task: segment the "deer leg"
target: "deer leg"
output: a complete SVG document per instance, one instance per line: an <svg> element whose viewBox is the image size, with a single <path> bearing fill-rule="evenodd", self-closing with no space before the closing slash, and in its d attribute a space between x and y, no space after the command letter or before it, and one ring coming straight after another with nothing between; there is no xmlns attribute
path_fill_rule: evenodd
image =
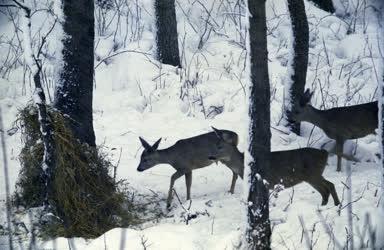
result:
<svg viewBox="0 0 384 250"><path fill-rule="evenodd" d="M234 171L233 173L232 180L230 189L230 193L233 194L234 194L235 185L237 180L238 176Z"/></svg>
<svg viewBox="0 0 384 250"><path fill-rule="evenodd" d="M344 141L340 139L336 139L336 146L337 162L337 171L340 172L341 170L341 164L343 151L343 147Z"/></svg>
<svg viewBox="0 0 384 250"><path fill-rule="evenodd" d="M172 198L172 194L173 188L175 181L183 175L186 174L182 171L178 171L174 173L171 177L170 186L168 194L167 203L167 208L169 208L171 204Z"/></svg>
<svg viewBox="0 0 384 250"><path fill-rule="evenodd" d="M329 193L328 189L320 184L317 183L317 181L309 181L308 183L321 194L322 198L322 202L321 204L322 206L327 204L328 202L329 197L330 193Z"/></svg>
<svg viewBox="0 0 384 250"><path fill-rule="evenodd" d="M320 185L323 189L325 193L325 197L324 195L322 203L321 205L325 205L328 204L329 198L331 194L330 189L330 188L327 182L324 181L326 180L322 178L322 180L320 184Z"/></svg>
<svg viewBox="0 0 384 250"><path fill-rule="evenodd" d="M190 193L192 181L192 172L189 172L185 174L186 187L187 195L187 200L188 200L192 199L190 197Z"/></svg>
<svg viewBox="0 0 384 250"><path fill-rule="evenodd" d="M334 201L335 206L338 206L340 203L335 187L333 183L323 178L324 180L324 181L328 187L329 190L331 195L332 195L332 197Z"/></svg>

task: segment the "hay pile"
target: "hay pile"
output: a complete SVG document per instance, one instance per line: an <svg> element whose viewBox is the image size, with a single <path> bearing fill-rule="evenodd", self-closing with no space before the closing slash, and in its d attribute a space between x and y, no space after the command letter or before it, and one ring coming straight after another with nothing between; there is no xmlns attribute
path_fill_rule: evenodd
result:
<svg viewBox="0 0 384 250"><path fill-rule="evenodd" d="M64 117L58 112L48 107L48 112L54 128L54 138L56 150L56 170L54 174L53 188L54 200L50 203L54 204L53 212L60 220L50 221L42 227L43 234L47 237L53 237L57 236L95 238L111 228L132 225L141 222L136 214L129 211L133 205L127 200L127 193L123 192L121 183L115 183L108 173L112 166L104 153L99 149L80 144L73 136L65 121ZM16 205L29 208L43 205L43 198L44 182L41 165L43 158L43 149L42 136L39 125L37 109L34 105L28 105L19 112L16 122L22 133L22 139L25 145L20 154L21 169L14 200Z"/></svg>

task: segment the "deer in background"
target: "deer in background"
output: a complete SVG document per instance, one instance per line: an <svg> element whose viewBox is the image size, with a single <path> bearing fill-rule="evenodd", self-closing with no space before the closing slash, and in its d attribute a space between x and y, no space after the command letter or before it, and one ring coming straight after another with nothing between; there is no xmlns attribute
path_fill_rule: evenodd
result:
<svg viewBox="0 0 384 250"><path fill-rule="evenodd" d="M160 164L170 164L176 171L171 177L171 178L167 201L167 208L170 208L172 199L173 187L176 180L185 174L186 189L187 195L187 200L190 200L190 196L192 180L192 171L201 168L211 165L214 161L208 159L217 144L220 140L224 140L229 145L236 147L238 143L238 135L234 132L227 130L221 130L213 128L215 132L211 132L193 137L184 139L178 141L172 146L166 149L158 150L161 138L152 145L152 146L139 136L139 138L144 149L142 153L140 162L137 171L141 172ZM233 195L238 174L233 171L232 183L231 184L230 191ZM218 160L229 167L230 162L226 162L225 160ZM231 166L230 169L234 169Z"/></svg>
<svg viewBox="0 0 384 250"><path fill-rule="evenodd" d="M343 152L343 146L345 141L349 139L357 139L373 133L378 126L378 105L377 101L368 103L344 107L338 107L325 110L320 110L313 107L310 102L313 92L310 92L308 88L302 97L301 97L298 110L289 114L290 118L298 123L303 121L311 123L322 129L327 136L336 141L337 171L341 171L341 159Z"/></svg>
<svg viewBox="0 0 384 250"><path fill-rule="evenodd" d="M322 197L322 201L321 205L327 205L329 197L331 194L336 206L340 204L340 202L335 187L333 183L325 179L322 175L326 165L328 156L328 151L312 148L302 148L292 150L271 152L271 168L262 177L267 180L271 188L278 184L280 184L287 188L298 184L302 182L306 182L319 192ZM216 149L209 158L211 160L217 160L226 162L233 172L240 173L239 175L243 178L244 164L244 154L239 151L236 146L228 143L222 139L216 145Z"/></svg>

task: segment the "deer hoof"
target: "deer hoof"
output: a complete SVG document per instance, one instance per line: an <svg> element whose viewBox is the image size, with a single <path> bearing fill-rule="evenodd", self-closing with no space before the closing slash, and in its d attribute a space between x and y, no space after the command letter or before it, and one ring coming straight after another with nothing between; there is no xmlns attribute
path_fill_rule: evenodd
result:
<svg viewBox="0 0 384 250"><path fill-rule="evenodd" d="M329 201L323 200L321 204L323 206L325 206L328 202Z"/></svg>

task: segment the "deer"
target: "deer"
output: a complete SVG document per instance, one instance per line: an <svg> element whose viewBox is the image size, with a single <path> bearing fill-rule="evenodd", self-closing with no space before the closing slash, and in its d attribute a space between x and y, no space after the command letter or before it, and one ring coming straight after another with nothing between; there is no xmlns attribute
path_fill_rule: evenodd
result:
<svg viewBox="0 0 384 250"><path fill-rule="evenodd" d="M321 205L326 205L328 202L330 194L332 196L335 206L339 205L340 203L335 187L333 183L325 179L322 175L326 165L328 157L328 150L312 148L307 147L298 149L282 151L277 151L271 152L271 169L265 172L265 176L261 176L269 183L269 188L273 188L274 186L279 184L287 188L294 186L305 181L321 194L322 200ZM236 146L228 143L220 139L216 145L216 150L210 155L209 159L212 160L224 162L230 167L233 172L238 174L243 180L244 166L244 153L240 152Z"/></svg>
<svg viewBox="0 0 384 250"><path fill-rule="evenodd" d="M300 122L304 121L309 122L322 129L329 138L336 141L337 171L341 171L341 163L344 144L345 141L351 139L356 139L375 133L375 130L378 126L378 102L376 101L357 105L342 107L337 107L326 110L321 110L317 109L310 104L310 101L313 94L308 88L300 99L297 110L288 114L288 115L293 121Z"/></svg>
<svg viewBox="0 0 384 250"><path fill-rule="evenodd" d="M137 168L137 171L141 172L149 169L159 164L170 164L176 171L171 177L167 201L167 208L169 209L172 201L173 187L176 180L185 174L186 190L187 200L191 200L192 171L201 168L206 167L217 161L213 161L208 159L219 140L223 140L230 145L237 146L238 142L238 136L235 132L227 130L220 130L212 127L215 131L188 138L179 140L173 145L167 148L159 150L158 147L161 141L161 138L156 141L152 146L141 137L139 139L144 149L141 155L140 162ZM232 171L233 173L230 191L233 195L238 174ZM222 160L218 160L228 167L229 162Z"/></svg>

